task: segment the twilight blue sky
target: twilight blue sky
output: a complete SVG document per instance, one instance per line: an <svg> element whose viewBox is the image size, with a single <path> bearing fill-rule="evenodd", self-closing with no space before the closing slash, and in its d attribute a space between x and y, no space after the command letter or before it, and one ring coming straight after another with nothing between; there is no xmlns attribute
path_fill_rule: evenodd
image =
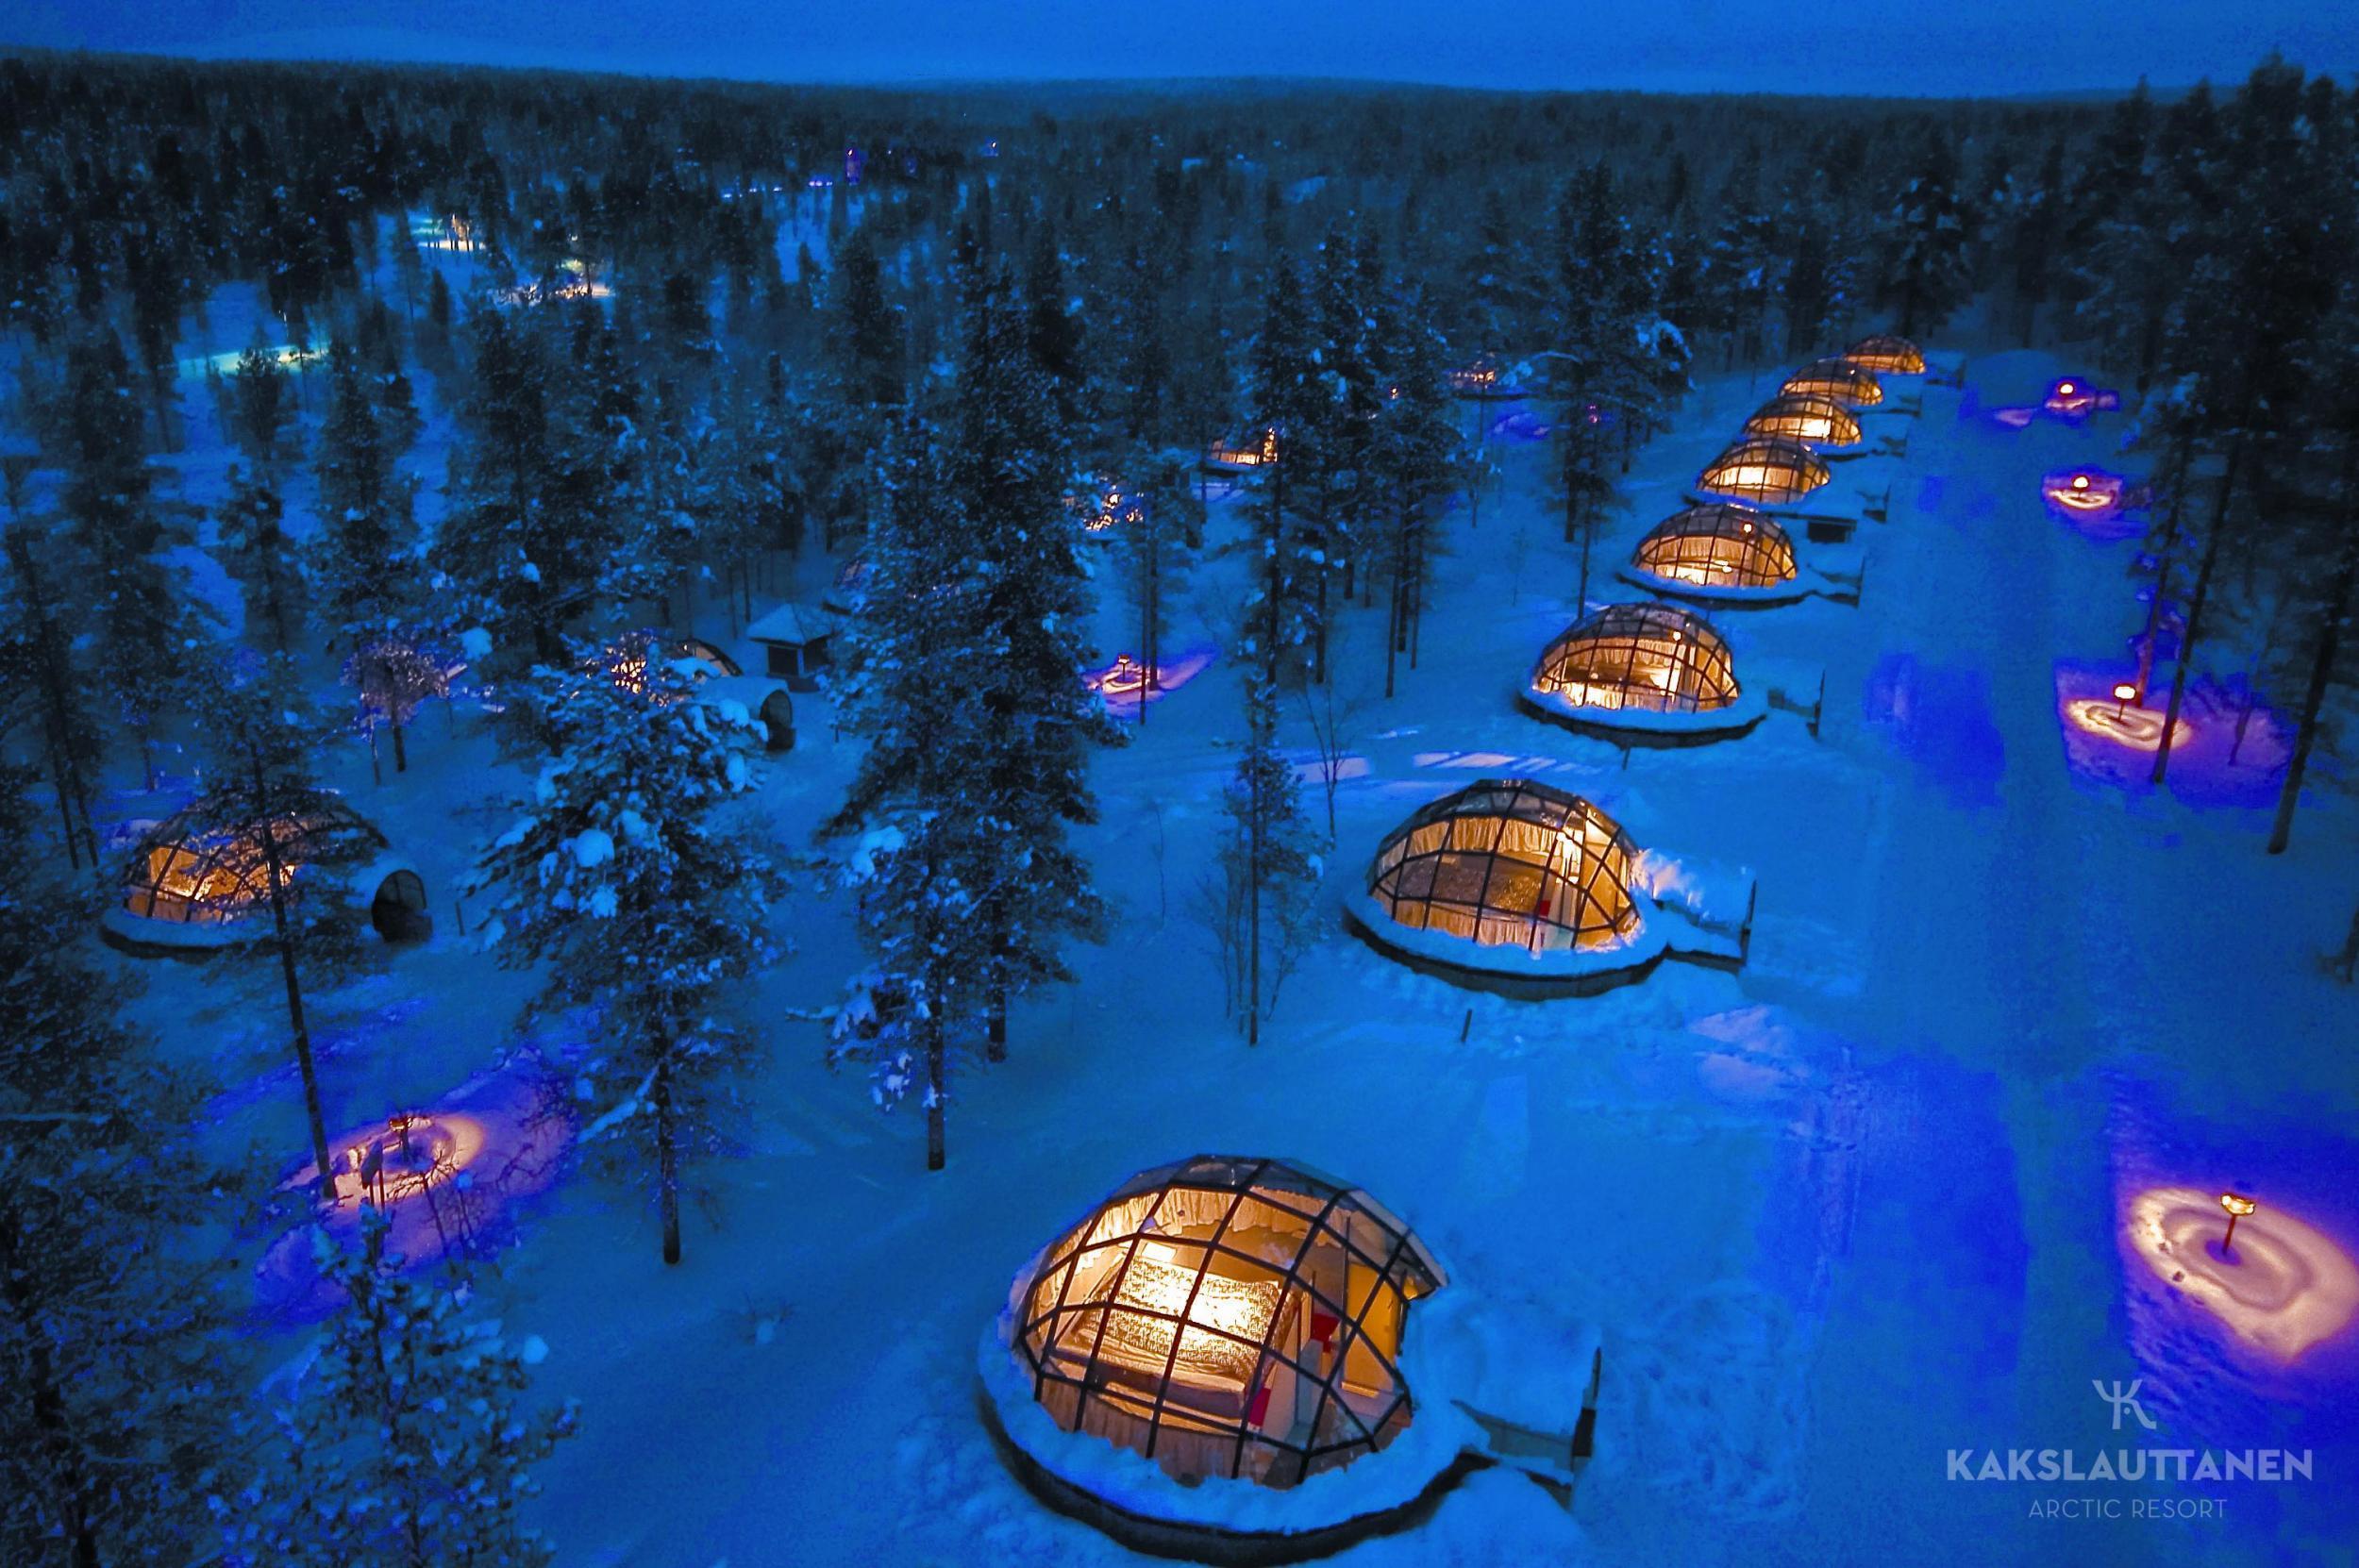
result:
<svg viewBox="0 0 2359 1568"><path fill-rule="evenodd" d="M2359 67L2359 5L2351 0L0 0L0 42L226 56L443 60L795 80L1273 75L1344 76L1514 88L2007 94L2128 86L2143 74L2159 86L2240 78L2268 50L2346 79Z"/></svg>

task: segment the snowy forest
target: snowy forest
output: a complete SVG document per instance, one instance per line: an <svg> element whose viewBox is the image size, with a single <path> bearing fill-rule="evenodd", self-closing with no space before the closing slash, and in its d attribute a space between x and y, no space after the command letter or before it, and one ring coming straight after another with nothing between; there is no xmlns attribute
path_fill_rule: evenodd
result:
<svg viewBox="0 0 2359 1568"><path fill-rule="evenodd" d="M2317 1480L2147 1530L2138 1561L2346 1561L2359 1430L2359 1167L2351 1140L2359 844L2359 92L2275 58L2196 90L1978 102L1491 92L1326 84L816 89L430 67L216 63L22 52L0 58L0 906L10 1023L0 1049L0 1560L18 1565L1132 1561L1124 1522L1175 1510L1236 1562L1291 1532L1348 1562L1685 1561L1930 1561L2024 1520L2024 1498L1942 1483L1941 1449L2131 1443L2086 1385L2139 1377L2180 1447L2315 1450ZM1111 1236L1127 1178L1215 1149L1337 1173L1315 1224L1248 1181L1218 1223L1265 1249L1229 1278L1176 1198L1128 1244L1199 1257L1154 1350L1165 1382L1097 1425L1108 1348L1057 1408L1056 1235ZM1641 533L1714 489L1706 461L1755 405L1849 431L1806 504L1755 491L1798 603L1651 588ZM1386 937L1433 817L1478 779L1540 780L1548 840L1498 973L1459 959L1430 860L1415 931ZM1728 667L1727 694L1616 731L1593 662L1536 698L1595 616ZM1209 1480L1173 1390L1200 1330L1252 1342ZM1352 1256L1345 1306L1247 1224L1260 1202ZM2235 1235L2171 1277L2140 1245L2210 1246L2152 1194L2186 1189ZM1573 1446L1541 1465L1497 1434L1547 1398ZM2096 1539L2049 1526L1993 1553L2027 1562ZM1270 1378L1283 1333L1319 1413ZM1451 1495L1390 1479L1431 1448ZM1901 1385L1947 1362L1964 1386L1904 1401Z"/></svg>

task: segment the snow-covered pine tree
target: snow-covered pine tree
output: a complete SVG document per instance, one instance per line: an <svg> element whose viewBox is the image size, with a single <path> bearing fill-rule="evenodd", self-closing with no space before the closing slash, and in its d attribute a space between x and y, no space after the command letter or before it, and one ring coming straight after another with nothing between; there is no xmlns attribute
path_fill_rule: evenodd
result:
<svg viewBox="0 0 2359 1568"><path fill-rule="evenodd" d="M382 840L350 815L338 794L317 781L316 756L328 726L309 699L293 661L281 656L246 663L226 649L210 657L229 676L198 689L196 706L209 763L208 791L192 809L193 831L221 837L257 858L271 913L270 947L278 959L299 1081L323 1197L332 1197L332 1162L303 992L306 972L315 985L340 977L357 959L358 919L343 875L382 849Z"/></svg>
<svg viewBox="0 0 2359 1568"><path fill-rule="evenodd" d="M690 510L699 486L700 445L708 430L704 412L691 406L678 381L665 375L655 382L644 398L591 388L568 409L558 437L568 509L583 518L583 526L612 542L599 569L592 604L617 607L644 600L654 607L658 620L668 626L677 612L675 601L699 562L696 517ZM619 374L622 363L614 359L598 371L602 384L609 368Z"/></svg>
<svg viewBox="0 0 2359 1568"><path fill-rule="evenodd" d="M331 344L328 404L314 459L320 526L313 542L313 559L336 642L349 647L351 628L381 622L397 614L415 592L413 484L398 471L377 400L354 345L340 340Z"/></svg>
<svg viewBox="0 0 2359 1568"><path fill-rule="evenodd" d="M95 666L118 722L139 743L148 788L155 786L154 744L166 713L177 701L188 645L193 635L192 615L159 553L164 534L143 442L143 420L121 345L110 332L100 332L75 344L69 352L62 420L65 438L64 509L90 573L91 592L76 597L94 606Z"/></svg>
<svg viewBox="0 0 2359 1568"><path fill-rule="evenodd" d="M1253 509L1257 622L1246 629L1253 658L1263 666L1273 685L1297 672L1317 633L1317 551L1299 515L1302 501L1296 476L1319 473L1324 462L1317 444L1325 424L1326 385L1319 378L1311 338L1312 327L1299 274L1292 261L1281 257L1272 260L1263 319L1251 349L1253 430L1277 426L1277 461L1261 470L1262 495Z"/></svg>
<svg viewBox="0 0 2359 1568"><path fill-rule="evenodd" d="M1764 197L1762 161L1758 143L1747 142L1711 207L1721 215L1704 250L1699 298L1703 311L1699 325L1725 335L1724 363L1733 365L1739 358L1753 361L1762 355L1769 303L1780 296L1784 281L1779 270L1778 225Z"/></svg>
<svg viewBox="0 0 2359 1568"><path fill-rule="evenodd" d="M560 520L550 515L549 492L555 446L546 394L553 381L538 343L505 312L486 308L471 317L469 333L474 352L465 392L459 402L459 435L450 459L449 504L428 558L479 609L494 639L494 658L510 668L526 660L551 665L562 658L564 626L583 588L560 571Z"/></svg>
<svg viewBox="0 0 2359 1568"><path fill-rule="evenodd" d="M1358 536L1367 509L1366 473L1374 423L1385 393L1370 354L1370 292L1377 282L1378 258L1351 230L1338 224L1326 234L1313 269L1311 309L1315 375L1301 412L1313 439L1298 445L1307 461L1291 476L1299 488L1306 525L1305 563L1311 575L1312 630L1308 675L1316 683L1327 681L1330 605L1336 577L1356 568L1362 542ZM1353 586L1347 576L1341 592L1347 603Z"/></svg>
<svg viewBox="0 0 2359 1568"><path fill-rule="evenodd" d="M892 999L889 1008L866 1008L867 1023L835 1032L829 1058L864 1059L872 1068L872 1098L888 1110L915 1092L927 1110L929 1171L946 1163L946 1112L957 1026L980 1010L992 963L992 944L976 917L979 891L969 876L995 853L979 841L992 831L973 804L981 783L968 770L986 752L981 709L965 684L968 666L983 654L977 606L980 571L938 446L912 418L897 428L884 466L885 495L865 546L870 576L851 635L855 655L844 704L847 726L866 745L834 827L866 832L846 876L859 889L861 929L878 965L861 994Z"/></svg>
<svg viewBox="0 0 2359 1568"><path fill-rule="evenodd" d="M1385 696L1395 694L1397 657L1410 649L1414 624L1421 611L1429 555L1428 531L1434 513L1463 467L1463 445L1444 374L1444 349L1421 290L1402 287L1377 306L1372 350L1390 394L1375 419L1368 459L1370 521L1386 530L1390 595L1386 642Z"/></svg>
<svg viewBox="0 0 2359 1568"><path fill-rule="evenodd" d="M1258 1045L1263 1019L1274 1009L1279 991L1310 939L1324 851L1301 805L1300 783L1291 763L1278 751L1279 687L1263 666L1248 668L1245 693L1246 741L1236 772L1223 794L1230 824L1222 847L1220 872L1230 908L1242 901L1246 910L1241 999L1248 1045Z"/></svg>
<svg viewBox="0 0 2359 1568"><path fill-rule="evenodd" d="M1620 328L1613 271L1619 261L1613 239L1597 231L1611 216L1600 209L1598 187L1603 171L1595 169L1568 183L1556 209L1560 334L1551 362L1550 378L1556 388L1550 477L1563 510L1564 542L1581 544L1581 574L1576 595L1576 615L1583 612L1593 538L1599 516L1613 492L1609 419L1614 416L1607 390L1615 377L1615 335Z"/></svg>
<svg viewBox="0 0 2359 1568"><path fill-rule="evenodd" d="M1067 280L1064 259L1060 252L1053 225L1044 218L1033 229L1023 290L1027 311L1026 338L1033 363L1046 379L1056 420L1069 441L1075 441L1094 417L1091 395L1094 388L1086 373L1087 345L1083 321Z"/></svg>
<svg viewBox="0 0 2359 1568"><path fill-rule="evenodd" d="M1287 855L1274 837L1300 817L1297 788L1289 812L1287 788L1293 777L1276 756L1280 685L1313 634L1315 561L1309 559L1288 507L1287 479L1292 468L1318 466L1304 432L1315 427L1318 398L1300 284L1291 261L1273 260L1264 320L1254 346L1255 403L1279 425L1278 461L1263 468L1264 493L1253 515L1251 582L1240 652L1246 665L1245 701L1247 739L1234 787L1244 794L1232 807L1242 840L1229 876L1241 878L1246 913L1245 1014L1248 1043L1258 1043L1263 998L1264 914L1278 915L1270 897Z"/></svg>
<svg viewBox="0 0 2359 1568"><path fill-rule="evenodd" d="M173 384L176 373L175 349L186 292L154 207L150 205L125 231L124 257L133 337L148 379L160 449L173 449Z"/></svg>
<svg viewBox="0 0 2359 1568"><path fill-rule="evenodd" d="M362 1244L349 1249L315 1232L315 1258L344 1296L314 1354L291 1389L268 1405L259 1471L233 1495L216 1500L227 1568L344 1568L360 1561L411 1568L543 1568L556 1560L552 1544L523 1522L522 1511L538 1490L533 1471L576 1426L577 1407L529 1408L530 1369L548 1353L537 1335L510 1345L496 1321L471 1317L457 1295L400 1274L397 1260L380 1257L385 1219L374 1209L362 1210Z"/></svg>
<svg viewBox="0 0 2359 1568"><path fill-rule="evenodd" d="M1163 274L1149 265L1144 253L1134 244L1114 283L1118 291L1113 342L1098 344L1108 362L1100 366L1100 374L1113 375L1123 437L1141 446L1160 445L1172 425L1172 358L1163 308Z"/></svg>
<svg viewBox="0 0 2359 1568"><path fill-rule="evenodd" d="M1914 173L1901 189L1887 220L1882 242L1881 298L1897 315L1897 330L1908 338L1935 330L1966 301L1970 287L1966 257L1971 239L1969 221L1959 197L1956 154L1946 134L1936 131L1928 134Z"/></svg>
<svg viewBox="0 0 2359 1568"><path fill-rule="evenodd" d="M449 344L449 336L454 317L453 302L447 282L442 271L437 269L428 274L427 312L431 342L440 348L447 350Z"/></svg>
<svg viewBox="0 0 2359 1568"><path fill-rule="evenodd" d="M828 307L840 384L847 402L872 407L896 406L905 398L904 325L886 294L881 264L867 225L861 225L843 245L828 279Z"/></svg>
<svg viewBox="0 0 2359 1568"><path fill-rule="evenodd" d="M1136 508L1111 524L1111 547L1126 596L1137 619L1137 654L1149 692L1160 687L1162 638L1169 601L1183 592L1203 539L1204 510L1196 486L1177 458L1151 459L1135 450L1117 461L1126 485L1135 486ZM1139 722L1146 723L1148 702L1142 694Z"/></svg>
<svg viewBox="0 0 2359 1568"><path fill-rule="evenodd" d="M2256 69L2211 148L2179 148L2183 160L2201 166L2221 192L2219 200L2187 206L2196 258L2174 305L2161 359L2166 370L2192 380L2207 442L2223 449L2223 470L2189 596L2151 781L2164 783L2191 671L2209 627L2206 616L2224 546L2248 554L2278 529L2251 501L2283 482L2310 441L2311 359L2302 352L2321 321L2331 318L2347 272L2346 239L2334 216L2351 206L2350 160L2343 138L2323 136L2299 68L2272 60ZM2250 525L2231 525L2240 499L2257 515ZM2287 226L2279 214L2303 211L2305 222ZM2173 109L2174 125L2189 106L2183 98Z"/></svg>
<svg viewBox="0 0 2359 1568"><path fill-rule="evenodd" d="M1009 1001L1038 984L1071 977L1059 951L1071 937L1096 935L1103 915L1085 861L1067 842L1070 829L1096 819L1086 771L1090 747L1126 740L1084 680L1084 637L1092 607L1078 529L1066 506L1070 444L1049 377L1036 361L1026 304L1004 267L972 289L949 419L948 476L976 572L967 604L973 615L973 657L958 673L964 699L979 707L979 751L963 761L977 845L987 860L966 873L994 948L984 996L989 1059L1004 1058Z"/></svg>
<svg viewBox="0 0 2359 1568"><path fill-rule="evenodd" d="M220 1196L186 1135L204 1121L201 1098L117 1025L126 995L119 969L90 966L83 944L59 939L90 918L86 885L49 875L33 843L35 813L19 769L0 766L0 950L7 959L8 1044L0 1058L0 1560L26 1567L187 1563L192 1534L204 1526L205 1469L219 1459L221 1412L229 1394L216 1356L235 1273L184 1254L185 1233Z"/></svg>
<svg viewBox="0 0 2359 1568"><path fill-rule="evenodd" d="M230 379L233 440L252 466L269 473L285 459L287 446L295 439L292 426L294 398L288 375L258 325L249 344L240 355Z"/></svg>
<svg viewBox="0 0 2359 1568"><path fill-rule="evenodd" d="M103 764L103 740L91 714L72 629L59 589L52 538L26 522L20 505L13 513L4 542L8 565L6 633L14 687L37 697L45 762L72 866L99 864L98 842L90 809L91 794Z"/></svg>
<svg viewBox="0 0 2359 1568"><path fill-rule="evenodd" d="M372 296L367 311L361 317L357 345L370 379L386 446L396 459L408 453L421 435L425 423L417 409L414 392L402 364L400 333L382 296Z"/></svg>
<svg viewBox="0 0 2359 1568"><path fill-rule="evenodd" d="M285 654L302 628L306 586L297 552L283 527L284 502L266 470L244 471L232 463L227 475L227 493L216 511L217 539L223 563L243 589L248 635L267 639L271 651Z"/></svg>
<svg viewBox="0 0 2359 1568"><path fill-rule="evenodd" d="M723 1112L736 1100L731 1080L755 1047L734 1017L744 980L773 958L765 914L779 879L772 858L728 809L753 788L761 726L738 705L699 700L692 673L671 662L654 662L631 684L612 680L593 649L578 646L561 667L537 670L527 692L553 749L514 825L477 855L471 890L499 889L483 938L503 965L545 967L528 1019L589 1010L597 1044L576 1074L591 1117L582 1141L591 1147L629 1145L618 1159L645 1176L657 1200L664 1262L681 1258L679 1209L688 1160L719 1143Z"/></svg>

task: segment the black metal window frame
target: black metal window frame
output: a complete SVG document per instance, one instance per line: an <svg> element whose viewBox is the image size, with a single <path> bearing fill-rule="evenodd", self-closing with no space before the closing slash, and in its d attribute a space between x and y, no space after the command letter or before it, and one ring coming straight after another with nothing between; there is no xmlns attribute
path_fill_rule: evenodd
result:
<svg viewBox="0 0 2359 1568"><path fill-rule="evenodd" d="M1777 395L1821 395L1854 409L1875 407L1883 401L1884 394L1881 384L1873 375L1846 359L1832 358L1816 360L1803 366L1781 385Z"/></svg>
<svg viewBox="0 0 2359 1568"><path fill-rule="evenodd" d="M1847 446L1859 443L1865 438L1854 410L1837 399L1815 394L1782 392L1759 407L1744 423L1742 432L1750 435L1779 436L1814 444ZM1817 434L1815 421L1832 425L1832 434Z"/></svg>
<svg viewBox="0 0 2359 1568"><path fill-rule="evenodd" d="M1683 565L1726 567L1715 580L1724 586L1739 588L1775 587L1792 581L1797 575L1796 557L1789 534L1775 519L1751 508L1725 502L1690 506L1659 523L1641 539L1631 557L1634 568L1671 581L1681 580L1665 569Z"/></svg>
<svg viewBox="0 0 2359 1568"><path fill-rule="evenodd" d="M1381 1448L1411 1419L1410 1393L1397 1358L1366 1332L1367 1314L1389 1288L1405 1309L1444 1284L1441 1271L1402 1224L1364 1192L1273 1159L1206 1155L1151 1170L1123 1184L1046 1254L1024 1286L1025 1317L1015 1341L1034 1376L1034 1398L1044 1401L1052 1384L1075 1392L1069 1429L1078 1429L1093 1398L1146 1426L1140 1452L1152 1460L1164 1427L1231 1441L1227 1478L1243 1477L1249 1447L1260 1443L1273 1454L1262 1483L1283 1487ZM1235 1419L1174 1408L1169 1396L1184 1335L1223 1339L1256 1356ZM1256 1340L1225 1331L1190 1315L1216 1257L1280 1287L1280 1304ZM1171 1343L1151 1397L1099 1376L1109 1318L1116 1309L1171 1326ZM1161 1243L1195 1255L1188 1298L1176 1312L1120 1301L1121 1290L1145 1243ZM1288 1368L1317 1394L1303 1443L1274 1437L1252 1424L1252 1398L1277 1365ZM1302 1221L1301 1243L1283 1265L1228 1243L1230 1227L1248 1198ZM1328 1371L1302 1364L1273 1343L1305 1304L1334 1319ZM1182 1191L1229 1199L1209 1238L1158 1229L1165 1202ZM1310 1276L1314 1253L1323 1243L1344 1255L1346 1296L1352 1260L1374 1272L1365 1297L1355 1306L1318 1288ZM1338 1391L1355 1346L1373 1359L1392 1395L1371 1420ZM1084 1301L1070 1295L1084 1258L1119 1248L1120 1256ZM1056 1353L1096 1318L1079 1376L1060 1369ZM1110 1213L1143 1197L1150 1199L1131 1227L1102 1236L1096 1234ZM1382 1244L1374 1251L1353 1237L1356 1226L1370 1226ZM1339 1438L1319 1441L1331 1409ZM1281 1473L1285 1456L1294 1459L1292 1475ZM1051 1281L1055 1299L1041 1305Z"/></svg>
<svg viewBox="0 0 2359 1568"><path fill-rule="evenodd" d="M1876 334L1861 339L1848 346L1841 358L1868 372L1912 375L1921 374L1925 369L1925 360L1918 345L1907 339L1888 334Z"/></svg>
<svg viewBox="0 0 2359 1568"><path fill-rule="evenodd" d="M163 821L142 839L123 877L123 908L135 916L185 925L223 925L248 917L268 895L266 857L259 838L209 826L202 801ZM307 861L309 841L316 834L361 832L381 846L383 836L356 813L341 808L286 820L279 825L278 855L291 881ZM176 875L200 887L219 876L228 878L229 892L206 897L178 892L164 885Z"/></svg>
<svg viewBox="0 0 2359 1568"><path fill-rule="evenodd" d="M1482 780L1420 809L1380 842L1368 874L1367 890L1397 923L1417 929L1432 928L1437 906L1473 926L1471 940L1488 945L1596 946L1629 933L1640 917L1628 891L1637 852L1613 819L1582 797L1529 779ZM1523 824L1548 836L1549 850L1538 859L1512 851L1509 825ZM1454 889L1473 880L1473 897L1435 896L1446 881ZM1569 837L1578 848L1569 867L1558 846ZM1502 862L1514 868L1503 882L1499 875Z"/></svg>
<svg viewBox="0 0 2359 1568"><path fill-rule="evenodd" d="M1697 480L1699 490L1769 504L1796 501L1831 482L1832 470L1809 445L1790 438L1756 435L1744 437L1727 448L1703 470ZM1758 478L1738 478L1732 471L1745 468L1762 469L1765 475Z"/></svg>
<svg viewBox="0 0 2359 1568"><path fill-rule="evenodd" d="M1649 712L1692 713L1724 709L1736 701L1740 691L1727 642L1715 627L1692 610L1662 604L1628 603L1605 607L1569 627L1546 647L1533 672L1531 689L1544 692L1560 692L1571 685L1611 689L1621 698L1617 704L1597 704ZM1661 684L1645 676L1648 669L1668 670L1668 679Z"/></svg>

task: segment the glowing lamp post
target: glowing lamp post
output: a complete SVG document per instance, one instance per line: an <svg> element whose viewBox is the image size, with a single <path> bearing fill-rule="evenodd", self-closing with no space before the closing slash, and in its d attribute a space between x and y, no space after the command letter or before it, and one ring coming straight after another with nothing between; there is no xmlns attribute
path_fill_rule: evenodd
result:
<svg viewBox="0 0 2359 1568"><path fill-rule="evenodd" d="M2224 1255L2232 1252L2234 1232L2238 1219L2253 1214L2258 1207L2256 1201L2248 1196L2233 1193L2223 1193L2219 1198L2219 1204L2229 1217L2227 1229L2222 1240L2222 1251Z"/></svg>
<svg viewBox="0 0 2359 1568"><path fill-rule="evenodd" d="M2113 688L2113 694L2116 700L2116 717L2123 717L2126 706L2140 695L2138 686L2133 682L2117 682Z"/></svg>

